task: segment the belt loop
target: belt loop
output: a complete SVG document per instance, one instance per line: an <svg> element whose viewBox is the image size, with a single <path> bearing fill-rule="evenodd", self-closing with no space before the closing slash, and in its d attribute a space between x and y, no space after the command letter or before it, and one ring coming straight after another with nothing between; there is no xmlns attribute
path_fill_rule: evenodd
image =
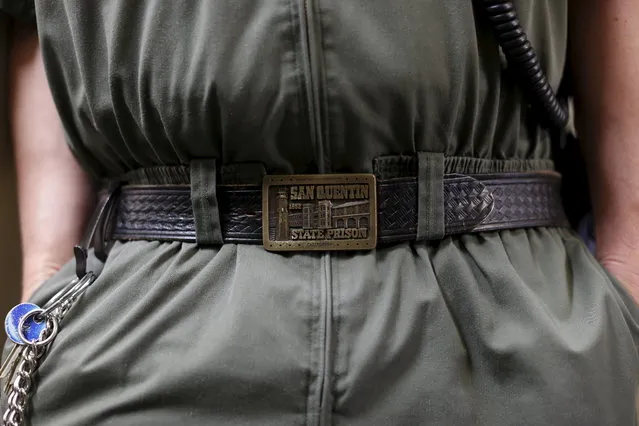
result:
<svg viewBox="0 0 639 426"><path fill-rule="evenodd" d="M218 201L216 192L217 188L217 174L216 159L197 159L191 161L190 165L191 181L191 197L195 223L196 239L198 244L223 244L220 217L218 206Z"/></svg>
<svg viewBox="0 0 639 426"><path fill-rule="evenodd" d="M444 207L444 157L443 153L417 152L418 166L418 198L417 241L439 239L443 238L445 234Z"/></svg>

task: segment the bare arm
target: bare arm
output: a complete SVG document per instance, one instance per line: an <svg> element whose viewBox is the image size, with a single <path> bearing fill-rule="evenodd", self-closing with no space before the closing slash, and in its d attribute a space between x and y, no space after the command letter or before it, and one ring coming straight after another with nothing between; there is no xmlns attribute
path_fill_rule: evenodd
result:
<svg viewBox="0 0 639 426"><path fill-rule="evenodd" d="M35 27L18 25L15 31L9 63L10 71L9 79L11 132L14 143L17 171L23 263L22 298L26 299L41 282L55 273L72 255L72 249L79 241L94 198L89 178L79 167L66 144L64 134L51 95L45 75Z"/></svg>
<svg viewBox="0 0 639 426"><path fill-rule="evenodd" d="M639 302L639 3L635 0L573 0L571 6L571 46L576 88L577 128L587 159L595 213L597 247L597 257L628 289L636 301Z"/></svg>

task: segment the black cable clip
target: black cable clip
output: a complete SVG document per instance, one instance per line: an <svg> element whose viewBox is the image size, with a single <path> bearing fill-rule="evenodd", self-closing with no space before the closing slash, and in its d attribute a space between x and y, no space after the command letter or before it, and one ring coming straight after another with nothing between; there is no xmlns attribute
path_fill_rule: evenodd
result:
<svg viewBox="0 0 639 426"><path fill-rule="evenodd" d="M88 224L86 232L80 243L74 247L74 254L76 265L76 275L80 280L87 275L87 268L88 250L93 245L96 256L103 262L106 260L109 248L107 245L106 236L109 229L110 220L120 191L120 184L117 182L110 182L103 192Z"/></svg>

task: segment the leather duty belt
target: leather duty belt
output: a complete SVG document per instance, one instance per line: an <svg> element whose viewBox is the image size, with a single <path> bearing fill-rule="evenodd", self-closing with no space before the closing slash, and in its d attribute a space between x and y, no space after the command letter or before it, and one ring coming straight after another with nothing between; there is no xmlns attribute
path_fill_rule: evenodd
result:
<svg viewBox="0 0 639 426"><path fill-rule="evenodd" d="M216 188L223 243L262 244L267 250L361 250L374 248L378 244L417 240L419 209L419 190L416 176L377 180L374 175L356 174L329 174L325 175L302 175L266 176L262 185L220 185ZM443 236L476 232L544 226L567 226L560 195L560 175L549 172L469 175L446 174L443 183L443 205L440 210L443 223ZM189 185L156 185L144 186L128 185L122 187L115 207L114 218L109 224L107 233L112 240L147 240L197 242L196 226Z"/></svg>

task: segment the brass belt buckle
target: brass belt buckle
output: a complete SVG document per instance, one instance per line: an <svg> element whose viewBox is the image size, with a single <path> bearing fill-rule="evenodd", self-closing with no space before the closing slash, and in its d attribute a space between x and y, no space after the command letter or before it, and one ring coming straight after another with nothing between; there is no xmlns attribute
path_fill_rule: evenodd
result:
<svg viewBox="0 0 639 426"><path fill-rule="evenodd" d="M266 175L263 181L262 198L263 210L263 244L266 249L272 251L315 251L366 250L375 248L377 239L376 177L371 174L326 174L322 175Z"/></svg>

